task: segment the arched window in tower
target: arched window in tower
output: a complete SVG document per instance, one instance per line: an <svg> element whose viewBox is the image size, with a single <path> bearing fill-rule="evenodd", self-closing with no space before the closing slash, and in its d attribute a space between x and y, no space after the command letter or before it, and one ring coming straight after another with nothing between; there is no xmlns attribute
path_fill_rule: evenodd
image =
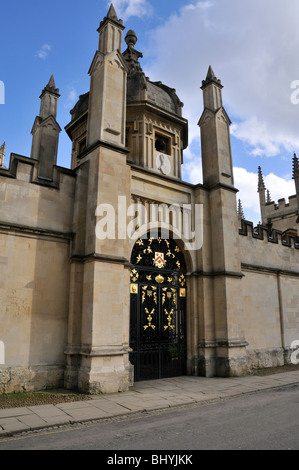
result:
<svg viewBox="0 0 299 470"><path fill-rule="evenodd" d="M157 132L155 134L155 150L162 153L170 155L171 153L171 146L170 137L166 136Z"/></svg>

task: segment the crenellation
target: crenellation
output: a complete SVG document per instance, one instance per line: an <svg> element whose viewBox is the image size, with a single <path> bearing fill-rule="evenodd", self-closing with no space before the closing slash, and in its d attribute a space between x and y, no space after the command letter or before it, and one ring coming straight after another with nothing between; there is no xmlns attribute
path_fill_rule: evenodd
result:
<svg viewBox="0 0 299 470"><path fill-rule="evenodd" d="M289 197L287 202L285 198L278 199L277 203L271 200L270 192L265 185L261 167L258 168L258 190L260 202L261 218L264 225L271 223L273 227L283 232L290 228L297 230L299 221L299 196L298 189L299 187L297 173L297 158L295 153L293 161L293 178L295 181L296 194Z"/></svg>
<svg viewBox="0 0 299 470"><path fill-rule="evenodd" d="M285 207L286 203L285 198L282 198L278 199L278 208L280 205L284 205Z"/></svg>
<svg viewBox="0 0 299 470"><path fill-rule="evenodd" d="M264 240L270 243L282 245L282 246L292 248L299 249L299 237L290 233L277 230L263 225L259 225L255 226L252 222L245 220L241 220L241 227L239 230L239 235L247 237L254 239Z"/></svg>
<svg viewBox="0 0 299 470"><path fill-rule="evenodd" d="M0 177L17 179L23 180L23 176L21 175L27 174L26 181L31 184L36 184L48 187L59 190L60 188L62 175L67 175L71 177L75 177L75 172L69 169L55 165L53 168L53 178L48 178L40 176L39 169L39 161L28 157L12 153L11 156L9 166L7 169L0 168Z"/></svg>
<svg viewBox="0 0 299 470"><path fill-rule="evenodd" d="M278 200L277 204L273 202L266 204L264 208L266 216L267 221L271 223L273 227L283 232L288 228L292 228L296 230L299 228L297 225L297 199L296 195L289 198L288 202L283 198Z"/></svg>

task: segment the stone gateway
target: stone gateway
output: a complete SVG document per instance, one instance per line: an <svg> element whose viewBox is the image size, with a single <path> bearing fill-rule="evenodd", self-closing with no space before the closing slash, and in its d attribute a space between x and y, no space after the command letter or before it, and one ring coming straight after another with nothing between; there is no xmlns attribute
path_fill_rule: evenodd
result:
<svg viewBox="0 0 299 470"><path fill-rule="evenodd" d="M32 148L30 157L11 153L8 169L4 167L5 143L0 149L0 338L4 352L0 364L0 393L60 387L91 393L108 393L128 390L135 381L180 375L211 376L233 376L245 374L253 368L290 364L293 342L299 339L299 241L298 237L299 183L299 160L294 154L293 171L296 192L288 204L282 201L275 205L265 187L261 168L257 178L261 207L261 222L257 227L244 219L241 201L236 200L230 139L230 120L223 106L223 86L211 67L202 83L203 107L198 124L201 136L203 184L192 185L182 180L183 151L188 145L188 124L182 113L183 105L173 88L147 78L139 62L143 54L136 49L137 39L135 32L129 29L125 37L126 49L122 51L124 26L112 5L98 28L99 43L89 70L90 90L79 98L71 113L71 119L65 130L72 143L70 169L57 166L57 150L61 129L57 121L57 108L60 94L52 75L42 92L39 115L34 120L32 131Z"/></svg>

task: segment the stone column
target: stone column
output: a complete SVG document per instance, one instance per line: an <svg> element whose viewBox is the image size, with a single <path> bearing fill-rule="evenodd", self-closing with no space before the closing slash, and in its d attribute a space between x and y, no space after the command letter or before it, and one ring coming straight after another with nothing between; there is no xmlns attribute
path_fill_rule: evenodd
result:
<svg viewBox="0 0 299 470"><path fill-rule="evenodd" d="M80 210L75 214L76 232L79 233L80 220L84 225L84 237L81 241L80 246L75 244L72 258L75 263L71 291L76 295L74 287L76 275L81 285L79 290L81 316L80 321L80 338L79 351L76 351L78 335L70 334L67 352L69 357L68 377L72 380L74 370L75 356L80 358L78 370L78 389L88 393L109 393L127 390L132 383L133 371L129 361L129 251L129 244L125 234L118 234L118 220L126 210L119 206L119 196L123 196L128 206L130 202L130 184L129 167L126 163L127 150L125 146L126 98L126 86L127 70L125 62L121 54L122 22L118 19L112 5L98 30L100 35L99 46L89 71L91 78L87 130L87 146L84 161L86 168L84 217L80 219ZM70 321L69 330L74 329L71 322L78 321L78 312L75 308L75 302L71 302ZM81 200L82 192L78 187L77 198Z"/></svg>

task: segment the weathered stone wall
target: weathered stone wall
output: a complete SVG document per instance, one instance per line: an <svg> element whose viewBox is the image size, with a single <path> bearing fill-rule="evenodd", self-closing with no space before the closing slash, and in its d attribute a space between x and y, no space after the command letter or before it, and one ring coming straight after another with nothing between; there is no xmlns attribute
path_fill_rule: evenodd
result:
<svg viewBox="0 0 299 470"><path fill-rule="evenodd" d="M283 365L283 356L281 332L280 319L280 311L277 284L277 275L264 272L258 273L254 271L243 269L244 278L243 281L243 295L245 336L248 346L247 351L252 362L250 366L257 367L262 367L279 365Z"/></svg>
<svg viewBox="0 0 299 470"><path fill-rule="evenodd" d="M16 161L15 176L9 170L6 175L0 174L0 338L5 344L5 363L0 365L0 392L9 392L26 389L39 389L62 385L65 358L64 351L66 344L69 295L69 277L70 267L69 258L72 227L72 208L75 177L64 173L57 172L58 179L56 188L44 183L35 185L32 181L32 173L35 167L33 160L23 158Z"/></svg>
<svg viewBox="0 0 299 470"><path fill-rule="evenodd" d="M290 346L293 341L299 339L299 318L298 314L299 296L299 251L291 238L289 247L282 241L280 236L268 239L267 231L262 230L256 235L252 230L251 225L243 224L240 239L243 280L243 297L245 328L245 338L248 343L247 352L251 361L251 367L262 367L282 365L290 361Z"/></svg>
<svg viewBox="0 0 299 470"><path fill-rule="evenodd" d="M19 375L18 370L13 371L14 367L22 367L19 388L31 388L32 384L26 382L31 374L26 368L38 367L45 375L47 366L62 368L65 360L64 351L66 342L69 288L69 241L56 238L43 238L22 234L17 231L8 233L0 229L0 325L1 339L5 345L5 363L0 369L10 367L9 377L5 375L4 380L0 380L0 391L3 385L5 391L14 391L16 378L11 382L12 378ZM61 381L61 369L56 378L56 384ZM40 378L35 386L41 386ZM47 378L43 386L49 385Z"/></svg>
<svg viewBox="0 0 299 470"><path fill-rule="evenodd" d="M196 251L185 252L187 267L187 318L188 374L218 376L228 360L241 364L245 357L239 356L245 340L249 367L278 366L290 361L290 343L299 338L298 304L299 300L299 252L292 237L288 247L279 235L269 240L265 229L256 235L249 224L243 224L239 238L229 245L231 212L228 212L220 229L211 236L211 227L215 225L210 209L214 196L201 185L196 187L168 178L164 178L125 164L123 154L118 159L119 185L116 190L114 170L116 160L104 149L98 162L106 171L101 194L92 204L86 201L94 194L87 187L89 167L87 163L73 173L56 167L54 180L49 182L36 178L36 160L15 156L9 170L0 172L0 337L5 346L5 363L0 365L0 392L48 388L68 385L92 392L104 392L115 390L115 374L117 370L117 390L127 389L130 365L128 361L129 327L129 272L125 263L130 257L133 241L117 242L95 240L95 205L104 200L117 205L117 196L123 193L127 201L143 203L148 213L151 203L168 205L203 204L203 248ZM227 301L227 318L222 323L220 304ZM240 244L242 279L238 264L238 240ZM88 314L93 308L95 312L90 322ZM66 369L66 348L70 366ZM72 361L77 353L78 361L75 366ZM229 192L225 197L233 198L234 194ZM230 247L223 253L222 246ZM161 213L158 221L164 222Z"/></svg>
<svg viewBox="0 0 299 470"><path fill-rule="evenodd" d="M53 177L53 181L49 181L42 178L38 178L38 162L34 159L13 155L12 156L9 170L0 170L0 223L15 224L50 231L54 231L65 234L72 232L73 204L75 178L69 170L54 167Z"/></svg>

